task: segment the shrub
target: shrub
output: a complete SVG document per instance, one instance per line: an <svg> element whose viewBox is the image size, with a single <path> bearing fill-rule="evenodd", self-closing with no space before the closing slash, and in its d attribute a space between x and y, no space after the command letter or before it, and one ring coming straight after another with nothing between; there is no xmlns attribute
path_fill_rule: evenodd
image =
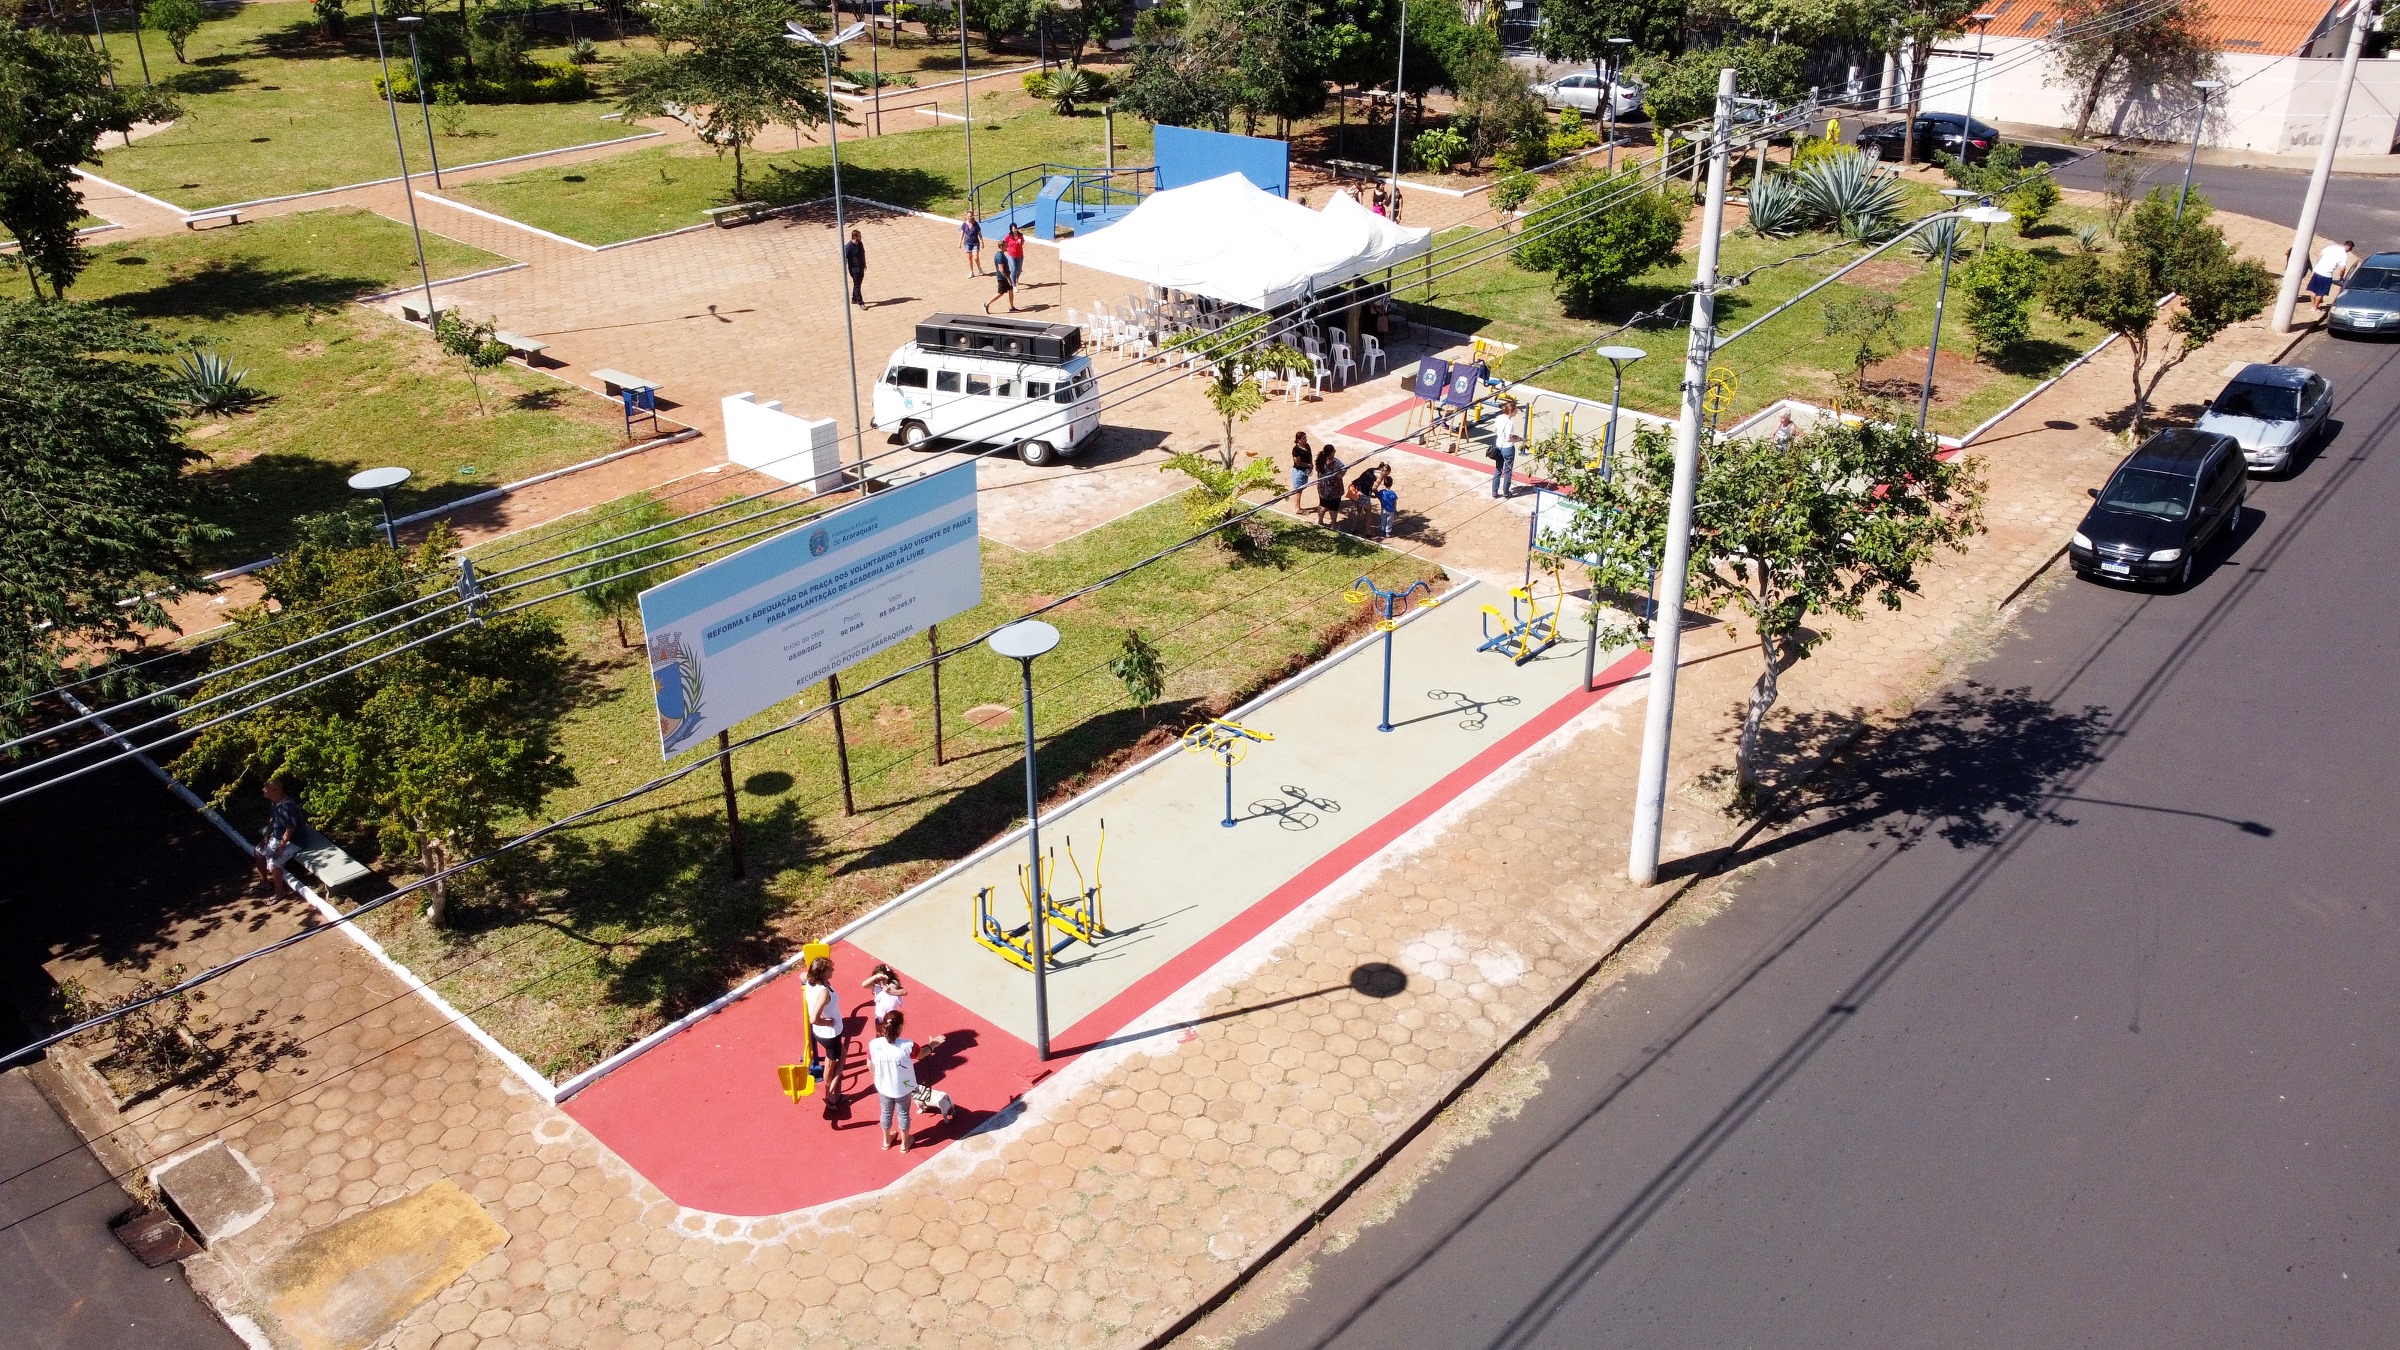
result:
<svg viewBox="0 0 2400 1350"><path fill-rule="evenodd" d="M186 48L189 39L205 22L206 15L198 0L152 0L142 11L142 22L165 36L178 63L187 63Z"/></svg>
<svg viewBox="0 0 2400 1350"><path fill-rule="evenodd" d="M1145 722L1148 708L1163 692L1166 676L1163 658L1156 648L1144 639L1138 629L1129 629L1119 649L1108 662L1108 668L1124 687L1129 699L1142 714Z"/></svg>
<svg viewBox="0 0 2400 1350"><path fill-rule="evenodd" d="M1797 233L1805 224L1799 194L1790 176L1770 173L1752 184L1749 194L1749 224L1754 233L1766 238L1785 238Z"/></svg>
<svg viewBox="0 0 2400 1350"><path fill-rule="evenodd" d="M1513 253L1517 266L1553 273L1555 286L1571 307L1584 310L1649 269L1675 260L1689 200L1648 188L1638 173L1587 171L1573 176L1551 193L1529 217L1526 236ZM1591 211L1595 202L1621 197L1603 211Z"/></svg>
<svg viewBox="0 0 2400 1350"><path fill-rule="evenodd" d="M1830 131L1823 137L1798 136L1794 141L1790 170L1795 173L1815 163L1838 155L1852 149L1839 139L1838 134Z"/></svg>
<svg viewBox="0 0 2400 1350"><path fill-rule="evenodd" d="M1027 93L1050 102L1055 113L1063 116L1073 116L1077 104L1105 101L1110 91L1109 81L1097 72L1070 65L1048 74L1029 72L1023 82ZM886 77L886 83L893 82L892 77ZM913 84L913 76L907 81Z"/></svg>
<svg viewBox="0 0 2400 1350"><path fill-rule="evenodd" d="M570 49L570 61L579 66L593 64L599 60L599 52L596 44L592 39L579 37L573 43Z"/></svg>
<svg viewBox="0 0 2400 1350"><path fill-rule="evenodd" d="M1502 147L1493 155L1493 165L1495 172L1502 175L1510 175L1526 171L1538 165L1541 161L1527 159L1514 145Z"/></svg>
<svg viewBox="0 0 2400 1350"><path fill-rule="evenodd" d="M172 377L171 398L190 413L214 416L230 416L255 404L262 396L246 384L248 370L233 368L215 349L197 349L179 359L177 374Z"/></svg>
<svg viewBox="0 0 2400 1350"><path fill-rule="evenodd" d="M338 40L343 36L346 25L346 0L312 0L312 11L327 39Z"/></svg>
<svg viewBox="0 0 2400 1350"><path fill-rule="evenodd" d="M1468 142L1459 131L1446 126L1427 129L1414 138L1410 146L1413 157L1419 165L1434 173L1441 173L1467 158Z"/></svg>
<svg viewBox="0 0 2400 1350"><path fill-rule="evenodd" d="M1561 114L1558 125L1547 134L1544 147L1550 161L1557 161L1598 144L1598 137L1587 128L1579 112L1570 109Z"/></svg>
<svg viewBox="0 0 2400 1350"><path fill-rule="evenodd" d="M2004 246L1985 249L1963 271L1958 281L1966 299L1965 322L1975 337L1978 357L2003 354L2030 335L2030 312L2044 275L2043 265L2030 254Z"/></svg>
<svg viewBox="0 0 2400 1350"><path fill-rule="evenodd" d="M521 71L504 79L478 78L471 82L439 83L433 87L437 97L444 89L455 89L464 103L531 103L579 101L591 97L590 76L573 62L527 62ZM414 102L419 97L411 71L395 66L390 79L388 97L404 102ZM379 76L374 85L378 97L386 96L386 82Z"/></svg>
<svg viewBox="0 0 2400 1350"><path fill-rule="evenodd" d="M1875 167L1853 148L1824 157L1793 175L1803 215L1814 226L1834 229L1851 239L1870 240L1888 236L1901 211L1901 192L1893 173Z"/></svg>
<svg viewBox="0 0 2400 1350"><path fill-rule="evenodd" d="M1845 382L1853 398L1863 398L1865 371L1884 354L1881 344L1896 322L1897 304L1890 296L1863 291L1853 296L1828 300L1821 307L1822 327L1828 337L1847 340L1847 358L1852 368Z"/></svg>
<svg viewBox="0 0 2400 1350"><path fill-rule="evenodd" d="M2024 181L2007 199L2007 207L2016 217L2016 226L2020 235L2029 234L2060 201L2061 191L2047 173L2040 173Z"/></svg>
<svg viewBox="0 0 2400 1350"><path fill-rule="evenodd" d="M1533 196L1539 186L1539 180L1531 173L1518 170L1504 173L1495 181L1489 192L1490 199L1497 210L1511 213Z"/></svg>

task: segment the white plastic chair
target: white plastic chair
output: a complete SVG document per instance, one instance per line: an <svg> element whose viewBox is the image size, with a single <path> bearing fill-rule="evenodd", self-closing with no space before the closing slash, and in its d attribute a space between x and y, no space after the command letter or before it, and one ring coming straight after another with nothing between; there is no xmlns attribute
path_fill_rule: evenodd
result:
<svg viewBox="0 0 2400 1350"><path fill-rule="evenodd" d="M1356 365L1349 347L1346 342L1336 338L1332 345L1334 370L1338 387L1345 387L1354 377Z"/></svg>
<svg viewBox="0 0 2400 1350"><path fill-rule="evenodd" d="M1302 401L1301 392L1304 382L1296 371L1286 367L1280 373L1285 383L1285 392L1290 402L1296 405Z"/></svg>
<svg viewBox="0 0 2400 1350"><path fill-rule="evenodd" d="M1322 397L1325 384L1330 374L1326 363L1322 357L1313 353L1309 356L1312 364L1313 383L1318 396Z"/></svg>
<svg viewBox="0 0 2400 1350"><path fill-rule="evenodd" d="M1313 359L1320 359L1324 354L1319 340L1311 333L1304 331L1301 338L1301 344L1303 352Z"/></svg>
<svg viewBox="0 0 2400 1350"><path fill-rule="evenodd" d="M1381 372L1386 362L1386 355L1377 337L1372 334L1364 334L1362 367L1369 376Z"/></svg>

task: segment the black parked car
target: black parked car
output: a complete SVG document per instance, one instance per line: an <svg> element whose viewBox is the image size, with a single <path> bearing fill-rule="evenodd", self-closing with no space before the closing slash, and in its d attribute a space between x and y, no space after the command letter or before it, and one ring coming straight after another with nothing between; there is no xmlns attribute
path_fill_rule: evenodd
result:
<svg viewBox="0 0 2400 1350"><path fill-rule="evenodd" d="M2097 500L2071 538L2068 558L2077 575L2090 579L2165 583L2179 588L2191 584L2201 551L2225 536L2238 522L2246 499L2247 465L2239 443L2225 435L2186 429L2170 429L2151 436L2119 465L2105 487L2091 492Z"/></svg>
<svg viewBox="0 0 2400 1350"><path fill-rule="evenodd" d="M1931 112L1921 114L1916 120L1916 157L1919 162L1929 162L1936 151L1969 162L1981 161L2000 141L1999 129L1978 120L1970 125L1962 114ZM1898 162L1902 157L1908 123L1901 119L1861 129L1853 141L1868 158Z"/></svg>

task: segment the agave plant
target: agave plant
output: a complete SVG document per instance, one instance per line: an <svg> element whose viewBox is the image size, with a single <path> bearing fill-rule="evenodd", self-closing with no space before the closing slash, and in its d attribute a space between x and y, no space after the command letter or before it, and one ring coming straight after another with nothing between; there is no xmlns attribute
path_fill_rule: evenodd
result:
<svg viewBox="0 0 2400 1350"><path fill-rule="evenodd" d="M2090 254L2102 251L2106 243L2107 233L2103 227L2095 223L2085 223L2077 227L2074 232L2074 238L2078 247L2083 253Z"/></svg>
<svg viewBox="0 0 2400 1350"><path fill-rule="evenodd" d="M1786 238L1796 233L1806 225L1797 188L1788 175L1768 174L1760 177L1751 186L1748 206L1750 228L1758 235L1768 238Z"/></svg>
<svg viewBox="0 0 2400 1350"><path fill-rule="evenodd" d="M246 384L248 370L234 368L214 349L196 349L179 359L179 370L171 379L170 397L189 412L217 416L229 416L244 410L258 401L261 395Z"/></svg>
<svg viewBox="0 0 2400 1350"><path fill-rule="evenodd" d="M1912 253L1925 260L1936 261L1954 250L1960 236L1961 221L1954 217L1940 220L1920 229L1910 237L1909 247Z"/></svg>
<svg viewBox="0 0 2400 1350"><path fill-rule="evenodd" d="M1104 76L1076 65L1063 67L1049 76L1044 85L1043 94L1050 102L1055 112L1063 116L1073 116L1078 103L1098 102L1107 97L1109 85Z"/></svg>
<svg viewBox="0 0 2400 1350"><path fill-rule="evenodd" d="M1803 217L1815 226L1834 228L1850 239L1873 239L1888 234L1901 209L1901 193L1893 175L1876 168L1854 150L1815 160L1796 174L1796 191Z"/></svg>

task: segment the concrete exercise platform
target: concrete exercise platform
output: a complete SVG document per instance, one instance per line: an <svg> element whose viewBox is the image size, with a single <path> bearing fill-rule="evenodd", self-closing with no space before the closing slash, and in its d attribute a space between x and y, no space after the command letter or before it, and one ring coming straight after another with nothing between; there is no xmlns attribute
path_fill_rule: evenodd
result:
<svg viewBox="0 0 2400 1350"><path fill-rule="evenodd" d="M802 1057L800 981L796 972L776 979L639 1056L565 1103L565 1109L678 1204L737 1217L784 1213L880 1189L967 1133L1014 1114L1008 1107L1044 1070L1101 1047L1250 939L1394 842L1646 667L1647 653L1602 652L1597 692L1582 691L1581 609L1567 605L1564 640L1523 664L1483 650L1482 605L1509 606L1500 588L1468 584L1393 633L1392 732L1377 731L1383 672L1381 641L1360 645L1241 716L1242 725L1274 735L1234 768L1234 828L1224 828L1224 771L1215 755L1176 752L1043 821L1043 851L1058 850L1053 895L1077 889L1066 841L1091 877L1103 818L1110 828L1100 875L1109 938L1065 948L1047 979L1054 1059L1045 1067L1034 1059L1030 974L972 940L976 891L993 886L995 916L1012 927L1027 918L1016 870L1025 857L1022 836L997 846L857 924L833 949L852 1045L843 1090L859 1100L845 1119L828 1123L817 1098L794 1105L776 1087L776 1067ZM907 1156L871 1145L876 1107L862 1062L867 1030L858 983L876 960L891 963L908 983L908 1036L950 1038L920 1078L953 1094L960 1114L948 1127L920 1129L918 1146Z"/></svg>

